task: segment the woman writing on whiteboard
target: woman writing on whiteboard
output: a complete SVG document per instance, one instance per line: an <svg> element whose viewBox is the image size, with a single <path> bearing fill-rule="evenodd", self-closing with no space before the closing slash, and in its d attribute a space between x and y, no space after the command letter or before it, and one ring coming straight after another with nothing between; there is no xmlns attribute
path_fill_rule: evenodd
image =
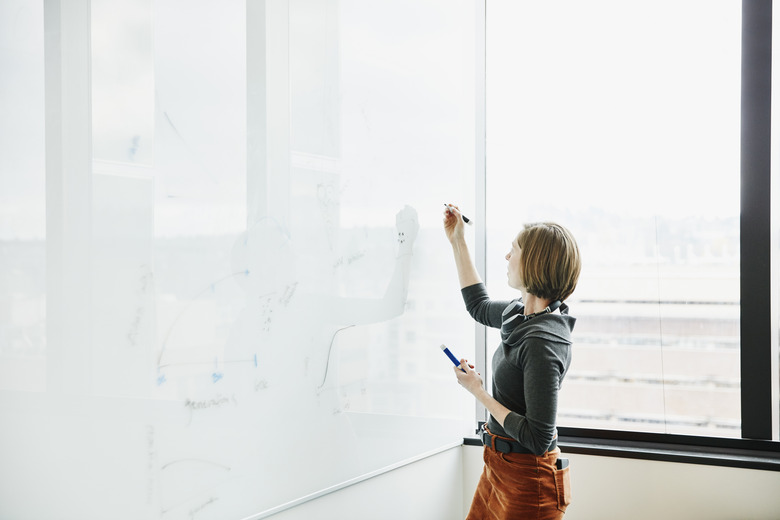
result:
<svg viewBox="0 0 780 520"><path fill-rule="evenodd" d="M510 301L491 301L473 263L463 234L464 224L458 208L449 205L444 214L444 229L453 251L462 293L467 310L476 321L501 330L501 342L492 359L492 394L485 390L480 376L463 358L460 368L454 368L459 383L487 408L491 415L482 433L485 467L478 484L467 519L561 519L570 501L569 470L558 458L556 421L558 392L571 361L571 333L575 321L564 302L574 291L582 267L577 245L571 233L560 225L549 223L527 225L512 241L510 252L506 255L508 286L520 291L521 298Z"/></svg>

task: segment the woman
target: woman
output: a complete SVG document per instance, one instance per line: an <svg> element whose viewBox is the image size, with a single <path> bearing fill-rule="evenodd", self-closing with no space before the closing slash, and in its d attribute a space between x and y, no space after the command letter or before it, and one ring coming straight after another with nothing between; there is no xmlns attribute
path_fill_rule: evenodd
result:
<svg viewBox="0 0 780 520"><path fill-rule="evenodd" d="M581 267L581 262L577 244L569 231L556 223L527 224L512 242L510 252L506 255L508 284L521 292L522 298L509 301L491 301L472 261L464 238L462 217L456 206L450 206L444 213L444 231L452 246L463 298L468 311L474 319L485 325L501 329L501 342L492 359L493 380L492 395L485 390L480 376L464 358L459 368L454 368L459 383L488 409L490 417L482 435L485 465L467 519L561 519L570 501L569 470L563 463L556 464L558 457L556 422L558 391L571 362L571 333L576 319L568 315L568 308L563 302L575 289Z"/></svg>

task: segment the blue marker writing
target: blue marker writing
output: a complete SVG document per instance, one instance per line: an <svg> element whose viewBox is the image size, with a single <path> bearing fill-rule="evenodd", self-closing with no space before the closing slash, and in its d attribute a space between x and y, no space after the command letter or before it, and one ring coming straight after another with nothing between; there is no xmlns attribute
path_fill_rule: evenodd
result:
<svg viewBox="0 0 780 520"><path fill-rule="evenodd" d="M466 370L460 367L461 363L460 362L449 350L443 343L440 347L442 350L449 358L455 365L455 366L460 368L462 370L460 371L466 372Z"/></svg>

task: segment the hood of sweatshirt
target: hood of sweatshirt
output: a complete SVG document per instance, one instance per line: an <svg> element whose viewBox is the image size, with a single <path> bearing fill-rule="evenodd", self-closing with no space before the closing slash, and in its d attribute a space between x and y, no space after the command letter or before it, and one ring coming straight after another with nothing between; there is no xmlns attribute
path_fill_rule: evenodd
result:
<svg viewBox="0 0 780 520"><path fill-rule="evenodd" d="M560 309L560 314L550 313L538 314L532 317L523 315L524 306L521 300L514 300L503 310L502 319L501 336L504 344L510 347L517 346L523 341L530 338L537 338L548 342L571 345L571 335L576 319L568 314L568 306L562 302Z"/></svg>

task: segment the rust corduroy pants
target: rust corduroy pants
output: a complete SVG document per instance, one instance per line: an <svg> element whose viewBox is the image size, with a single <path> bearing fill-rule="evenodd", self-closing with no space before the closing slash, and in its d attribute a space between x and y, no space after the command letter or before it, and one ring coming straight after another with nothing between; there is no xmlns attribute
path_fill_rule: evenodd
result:
<svg viewBox="0 0 780 520"><path fill-rule="evenodd" d="M507 454L501 453L489 446L484 446L484 467L466 520L561 520L571 499L569 468L557 470L556 461L561 451L557 448L540 456L531 454L511 453Z"/></svg>

